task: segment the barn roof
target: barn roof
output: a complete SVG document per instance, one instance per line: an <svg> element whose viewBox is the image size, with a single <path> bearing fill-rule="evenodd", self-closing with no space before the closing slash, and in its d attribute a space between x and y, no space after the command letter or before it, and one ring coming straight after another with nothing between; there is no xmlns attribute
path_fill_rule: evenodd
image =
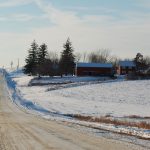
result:
<svg viewBox="0 0 150 150"><path fill-rule="evenodd" d="M119 66L126 67L135 67L136 66L134 62L135 61L120 61L119 64Z"/></svg>
<svg viewBox="0 0 150 150"><path fill-rule="evenodd" d="M114 66L110 63L77 63L77 67L84 67L97 68L111 68Z"/></svg>

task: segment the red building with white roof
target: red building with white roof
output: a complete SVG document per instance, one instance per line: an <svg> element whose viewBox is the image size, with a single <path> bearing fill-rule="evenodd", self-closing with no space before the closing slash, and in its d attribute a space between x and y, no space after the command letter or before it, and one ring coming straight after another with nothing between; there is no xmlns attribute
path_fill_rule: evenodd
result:
<svg viewBox="0 0 150 150"><path fill-rule="evenodd" d="M129 74L135 72L136 66L134 62L135 61L120 61L117 68L117 73L120 75L124 75Z"/></svg>
<svg viewBox="0 0 150 150"><path fill-rule="evenodd" d="M113 65L108 63L104 64L100 63L77 63L76 66L76 75L79 76L110 76L112 75L112 71Z"/></svg>

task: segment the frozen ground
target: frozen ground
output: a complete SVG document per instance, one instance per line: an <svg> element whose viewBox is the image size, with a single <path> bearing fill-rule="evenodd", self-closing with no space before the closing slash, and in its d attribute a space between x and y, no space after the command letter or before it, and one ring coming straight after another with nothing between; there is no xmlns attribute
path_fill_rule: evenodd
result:
<svg viewBox="0 0 150 150"><path fill-rule="evenodd" d="M109 115L115 118L119 118L124 119L128 116L132 116L134 115L144 117L150 117L150 80L131 81L117 80L113 81L111 80L103 81L99 80L101 79L88 77L89 78L78 78L74 77L64 78L44 78L44 80L32 80L36 83L44 83L48 82L50 85L38 86L28 86L29 82L33 77L23 75L22 73L14 72L10 74L13 80L16 84L15 89L15 96L13 95L14 98L18 96L22 98L21 101L21 105L25 106L31 110L33 108L41 112L45 112L45 117L49 118L48 113L61 115L72 114L78 114L88 116L93 116L97 117ZM116 126L103 124L82 122L82 124L87 125L87 124L94 127L107 130L124 133L134 133L131 135L136 135L141 137L150 138L150 130L146 130L135 128L128 127L119 126L121 127ZM149 119L145 120L149 122ZM135 121L140 121L139 119Z"/></svg>
<svg viewBox="0 0 150 150"><path fill-rule="evenodd" d="M81 83L81 78L77 78L75 81L76 76L75 78L69 80L75 82L75 83L62 84L58 85L52 84L44 86L27 86L32 77L28 76L22 76L24 75L12 79L17 83L17 89L22 92L20 93L24 98L33 102L53 112L58 112L62 114L80 114L96 116L101 116L110 115L116 117L121 117L134 115L141 116L145 117L150 116L150 80L130 81L118 81L114 82L105 80L103 84L102 81L96 81L95 82L96 78L82 78L83 80ZM58 83L62 82L60 78L56 79L51 78L47 81L50 83ZM88 81L94 81L92 82L86 82ZM68 82L69 78L67 78ZM62 80L65 81L66 83L66 80Z"/></svg>

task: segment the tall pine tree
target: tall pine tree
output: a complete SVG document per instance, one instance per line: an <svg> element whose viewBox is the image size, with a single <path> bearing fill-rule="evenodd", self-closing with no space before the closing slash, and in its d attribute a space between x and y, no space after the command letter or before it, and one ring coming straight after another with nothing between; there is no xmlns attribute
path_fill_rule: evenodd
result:
<svg viewBox="0 0 150 150"><path fill-rule="evenodd" d="M44 60L45 62L47 55L48 57L47 45L45 44L43 44L39 47L38 52L38 63L40 64L44 63Z"/></svg>
<svg viewBox="0 0 150 150"><path fill-rule="evenodd" d="M43 44L39 47L38 52L38 61L37 72L39 76L41 75L45 75L47 71L46 66L48 61L47 60L48 53L47 49L47 45L45 44Z"/></svg>
<svg viewBox="0 0 150 150"><path fill-rule="evenodd" d="M38 45L34 40L31 45L31 48L29 49L27 58L25 59L26 65L24 67L24 71L26 74L35 75L36 75L37 71L36 72L37 68L37 64L38 58L37 60L38 49Z"/></svg>
<svg viewBox="0 0 150 150"><path fill-rule="evenodd" d="M60 68L61 74L66 74L64 75L72 74L73 76L75 65L75 57L73 53L72 42L71 44L69 37L64 45L63 44L64 50L61 52L60 65L59 64Z"/></svg>

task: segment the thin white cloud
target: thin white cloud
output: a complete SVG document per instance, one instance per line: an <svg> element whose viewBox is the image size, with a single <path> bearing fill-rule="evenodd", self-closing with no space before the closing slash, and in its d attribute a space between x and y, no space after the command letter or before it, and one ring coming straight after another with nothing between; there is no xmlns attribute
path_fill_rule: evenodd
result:
<svg viewBox="0 0 150 150"><path fill-rule="evenodd" d="M116 21L114 16L110 15L82 15L82 17L79 17L76 12L72 10L73 11L66 11L60 10L54 7L53 6L49 1L49 3L45 3L44 0L34 0L37 5L45 14L50 21L51 22L58 26L66 28L64 27L71 28L75 28L83 26L89 26L93 25L93 27L98 26L100 26L110 24ZM105 10L106 12L106 9Z"/></svg>
<svg viewBox="0 0 150 150"><path fill-rule="evenodd" d="M36 17L28 14L14 14L10 16L12 17L11 18L15 19L17 21L29 21L34 19Z"/></svg>
<svg viewBox="0 0 150 150"><path fill-rule="evenodd" d="M11 14L9 15L5 16L7 15L3 16L1 14L0 18L0 22L14 21L13 22L15 21L18 22L25 22L37 19L40 20L41 18L45 18L41 15L42 16L34 16L30 14Z"/></svg>
<svg viewBox="0 0 150 150"><path fill-rule="evenodd" d="M149 8L150 8L150 1L148 0L133 0L135 1L135 5L140 7Z"/></svg>
<svg viewBox="0 0 150 150"><path fill-rule="evenodd" d="M0 22L8 21L6 20L9 18L3 17L5 16L0 16Z"/></svg>
<svg viewBox="0 0 150 150"><path fill-rule="evenodd" d="M150 13L139 12L134 10L132 11L120 12L120 18L117 18L116 16L109 14L86 15L84 15L81 17L77 16L77 13L72 11L66 11L60 10L52 6L51 2L47 3L44 3L44 0L34 0L37 5L45 14L50 21L55 24L59 26L67 26L69 29L69 25L72 29L72 27L79 26L89 26L93 25L93 27L97 26L101 27L105 26L109 26L114 25L114 26L119 25L117 24L123 25L123 24L127 26L129 25L133 25L142 24L150 21ZM107 8L105 8L103 9L107 10ZM139 1L140 3L140 0Z"/></svg>
<svg viewBox="0 0 150 150"><path fill-rule="evenodd" d="M72 7L74 6L70 7L65 7L64 5L63 9L71 10L78 11L89 11L94 12L92 11L97 12L102 13L100 12L105 13L112 13L116 12L116 9L113 9L99 6L95 7L89 7L85 6L87 7L83 6L82 7L80 6L77 7L77 6Z"/></svg>
<svg viewBox="0 0 150 150"><path fill-rule="evenodd" d="M49 1L49 3L45 3L45 1L43 0L34 0L38 7L44 12L47 17L51 22L57 25L70 25L68 24L72 25L77 23L81 21L80 20L75 14L75 12L71 11L62 11L58 9L57 9L54 7L53 6Z"/></svg>
<svg viewBox="0 0 150 150"><path fill-rule="evenodd" d="M0 3L0 8L5 7L13 7L23 5L28 4L32 2L32 0L7 0L5 1Z"/></svg>

